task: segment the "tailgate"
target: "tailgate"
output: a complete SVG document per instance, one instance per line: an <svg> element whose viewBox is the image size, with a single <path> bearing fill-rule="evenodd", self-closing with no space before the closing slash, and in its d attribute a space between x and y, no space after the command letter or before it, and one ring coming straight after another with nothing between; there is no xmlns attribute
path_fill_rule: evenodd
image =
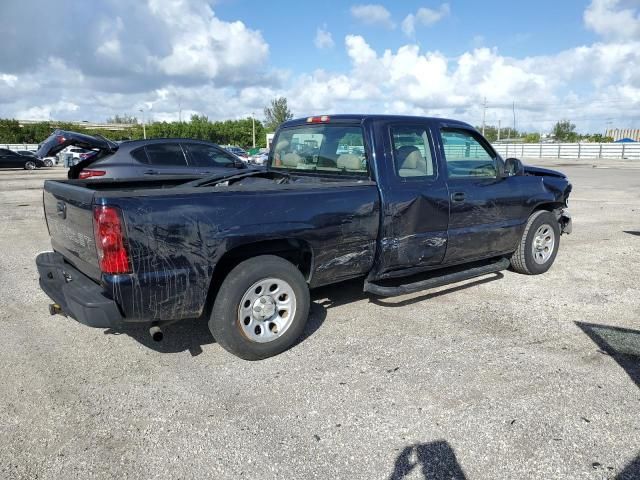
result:
<svg viewBox="0 0 640 480"><path fill-rule="evenodd" d="M43 201L44 205L44 210L53 249L84 274L96 280L100 279L101 275L94 238L93 221L93 201L94 191L85 187L73 185L57 181L46 181L44 185Z"/></svg>

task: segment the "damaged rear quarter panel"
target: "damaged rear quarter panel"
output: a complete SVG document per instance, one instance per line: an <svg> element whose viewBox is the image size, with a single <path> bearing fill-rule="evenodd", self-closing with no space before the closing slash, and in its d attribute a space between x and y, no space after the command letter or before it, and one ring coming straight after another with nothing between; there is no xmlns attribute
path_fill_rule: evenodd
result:
<svg viewBox="0 0 640 480"><path fill-rule="evenodd" d="M358 185L351 183L319 188L305 185L300 188L235 191L231 188L194 188L187 192L104 198L101 202L119 206L123 213L129 250L133 265L133 275L104 276L103 280L129 321L165 320L198 317L203 311L216 263L229 250L267 240L300 239L310 246L313 256L310 285L317 286L365 274L373 264L378 226L380 203L376 185L372 181Z"/></svg>

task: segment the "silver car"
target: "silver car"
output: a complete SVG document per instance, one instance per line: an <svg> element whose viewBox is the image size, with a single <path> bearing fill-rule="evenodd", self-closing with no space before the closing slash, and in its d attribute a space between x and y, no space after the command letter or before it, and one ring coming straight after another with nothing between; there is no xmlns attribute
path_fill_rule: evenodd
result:
<svg viewBox="0 0 640 480"><path fill-rule="evenodd" d="M50 156L71 145L91 150L96 152L75 165L70 167L68 177L72 179L109 178L136 178L153 175L192 175L226 173L231 169L247 168L245 164L236 157L213 143L191 139L167 138L127 141L116 143L103 137L87 135L75 132L57 130L42 143L37 153L41 157Z"/></svg>

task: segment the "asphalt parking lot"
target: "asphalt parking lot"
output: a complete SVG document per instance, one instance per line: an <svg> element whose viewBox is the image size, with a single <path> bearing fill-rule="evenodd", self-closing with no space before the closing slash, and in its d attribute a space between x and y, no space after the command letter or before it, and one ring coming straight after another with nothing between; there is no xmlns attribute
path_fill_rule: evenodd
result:
<svg viewBox="0 0 640 480"><path fill-rule="evenodd" d="M285 354L253 364L234 357L215 344L204 323L192 321L167 329L164 343L153 344L144 329L122 333L93 329L48 312L49 299L39 290L33 257L50 247L41 207L42 180L65 176L61 168L30 172L15 170L0 171L0 386L0 478L116 478L403 479L460 478L475 479L564 478L569 479L640 478L640 170L618 162L601 169L568 161L556 167L569 175L574 185L570 208L574 217L574 234L562 237L557 261L547 275L528 277L510 271L430 291L386 300L365 296L358 281L313 291L312 316L303 341Z"/></svg>

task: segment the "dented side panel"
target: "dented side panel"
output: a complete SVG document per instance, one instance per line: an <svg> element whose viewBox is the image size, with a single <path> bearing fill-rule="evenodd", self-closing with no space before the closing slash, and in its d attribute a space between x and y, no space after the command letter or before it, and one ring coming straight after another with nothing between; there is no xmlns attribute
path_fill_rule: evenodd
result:
<svg viewBox="0 0 640 480"><path fill-rule="evenodd" d="M202 314L217 261L229 250L262 241L282 239L296 239L306 242L312 250L313 262L310 284L316 286L366 274L373 265L380 207L378 189L373 183L360 186L346 186L339 188L290 190L286 191L269 190L244 192L213 192L182 194L160 193L156 196L102 199L122 209L133 267L134 275L103 276L103 284L120 306L127 321L164 320L194 317Z"/></svg>
<svg viewBox="0 0 640 480"><path fill-rule="evenodd" d="M369 280L403 275L408 270L417 271L434 267L442 263L448 244L449 197L446 183L432 145L432 157L436 163L434 171L435 177L402 178L397 174L394 162L393 149L390 138L391 128L409 126L429 129L430 121L418 122L414 119L393 121L382 121L373 125L378 155L377 163L383 202L383 209L376 264L369 276Z"/></svg>

